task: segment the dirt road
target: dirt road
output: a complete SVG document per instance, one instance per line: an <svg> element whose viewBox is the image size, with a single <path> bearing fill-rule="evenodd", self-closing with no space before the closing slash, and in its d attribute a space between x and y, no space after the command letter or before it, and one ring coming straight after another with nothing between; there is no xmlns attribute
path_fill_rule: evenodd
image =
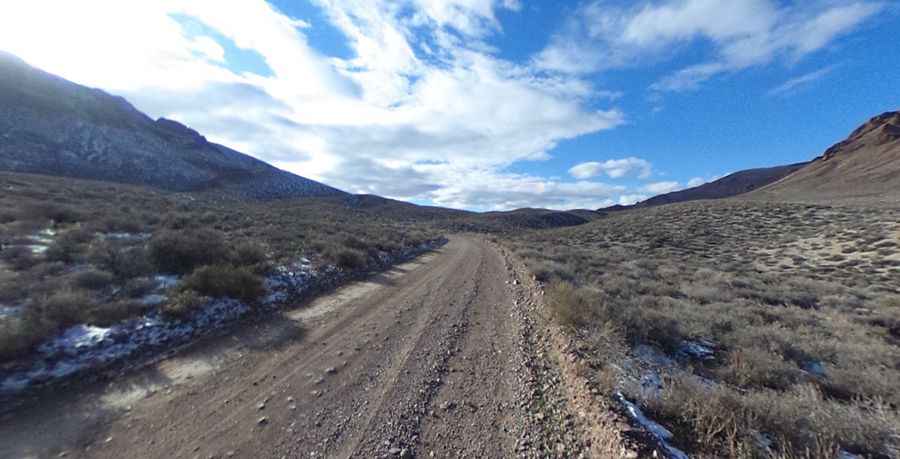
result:
<svg viewBox="0 0 900 459"><path fill-rule="evenodd" d="M253 325L242 326L229 336L207 339L175 357L102 386L58 388L0 420L0 457L110 457L157 458L186 457L494 457L578 455L574 429L568 429L552 367L536 362L529 321L512 267L493 246L476 238L454 237L447 246L370 280L348 286L303 307ZM562 426L559 433L548 433L547 424Z"/></svg>

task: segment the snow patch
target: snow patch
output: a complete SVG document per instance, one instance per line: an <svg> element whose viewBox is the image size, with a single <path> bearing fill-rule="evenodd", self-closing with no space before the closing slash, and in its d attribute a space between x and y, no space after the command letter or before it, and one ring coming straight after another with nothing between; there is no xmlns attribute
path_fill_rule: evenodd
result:
<svg viewBox="0 0 900 459"><path fill-rule="evenodd" d="M656 439L664 451L667 457L671 459L688 459L688 455L668 443L674 436L668 429L649 418L645 416L641 409L636 405L627 399L620 393L616 393L615 397L625 408L630 418L642 427Z"/></svg>
<svg viewBox="0 0 900 459"><path fill-rule="evenodd" d="M704 361L710 360L714 358L716 345L712 342L707 340L684 340L679 347L678 353L685 356L699 360Z"/></svg>
<svg viewBox="0 0 900 459"><path fill-rule="evenodd" d="M220 328L248 314L251 310L248 305L233 299L216 299L210 301L190 317L185 319L166 318L157 310L142 317L124 321L109 327L100 327L84 324L73 326L58 336L42 344L27 358L0 366L0 395L14 394L33 386L55 381L89 370L100 369L138 353L156 352L166 350L188 342L195 337ZM319 288L332 287L356 274L344 271L334 266L326 266L315 269L305 257L295 262L278 268L264 282L268 292L262 307L273 309L289 300L307 295ZM178 276L158 275L154 277L157 294L146 295L141 302L150 305L162 304L167 298L158 292L175 287L179 280ZM446 243L446 238L405 250L394 256L384 254L385 266L408 259Z"/></svg>
<svg viewBox="0 0 900 459"><path fill-rule="evenodd" d="M22 310L21 306L10 306L0 305L0 319L15 317L19 316Z"/></svg>
<svg viewBox="0 0 900 459"><path fill-rule="evenodd" d="M156 284L156 288L159 290L163 290L175 287L178 283L180 279L180 276L172 275L157 275L153 277Z"/></svg>

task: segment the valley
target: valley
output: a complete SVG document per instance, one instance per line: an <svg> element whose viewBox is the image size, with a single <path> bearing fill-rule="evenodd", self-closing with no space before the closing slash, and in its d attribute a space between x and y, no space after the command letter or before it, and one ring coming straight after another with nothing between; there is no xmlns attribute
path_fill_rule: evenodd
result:
<svg viewBox="0 0 900 459"><path fill-rule="evenodd" d="M498 204L485 189L484 211L454 209L338 190L214 142L175 120L145 116L125 99L45 73L0 50L0 457L169 458L281 457L405 458L428 457L846 459L900 458L900 112L875 115L823 154L806 162L738 171L693 187L663 181L634 190L676 190L640 199L623 195L630 187L591 181L592 172L617 180L630 173L642 180L664 176L640 158L588 162L569 170L576 181L560 183L505 170L505 179L527 181ZM569 209L512 206L534 192L569 192L578 203L601 202L593 193L620 193L620 204ZM448 164L428 158L391 171L412 176ZM469 198L445 189L425 204Z"/></svg>

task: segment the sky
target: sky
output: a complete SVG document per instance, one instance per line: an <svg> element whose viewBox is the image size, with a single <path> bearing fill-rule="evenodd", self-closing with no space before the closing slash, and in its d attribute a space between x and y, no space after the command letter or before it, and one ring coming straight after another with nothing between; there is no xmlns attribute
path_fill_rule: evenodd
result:
<svg viewBox="0 0 900 459"><path fill-rule="evenodd" d="M73 81L125 97L147 115L178 120L219 142L298 174L355 193L370 193L413 202L484 211L532 207L571 209L634 203L654 195L697 185L742 169L811 160L873 115L900 108L900 39L900 2L868 0L580 0L558 1L536 0L104 0L6 0L0 6L0 49L18 55L30 64Z"/></svg>

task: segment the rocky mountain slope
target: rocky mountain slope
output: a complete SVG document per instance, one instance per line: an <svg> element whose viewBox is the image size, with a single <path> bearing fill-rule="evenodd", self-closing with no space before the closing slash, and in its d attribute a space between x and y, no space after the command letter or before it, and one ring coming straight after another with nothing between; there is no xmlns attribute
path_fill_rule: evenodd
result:
<svg viewBox="0 0 900 459"><path fill-rule="evenodd" d="M34 68L12 55L0 51L0 170L103 180L151 186L172 191L201 191L213 189L242 197L266 199L279 198L343 195L342 191L278 169L252 157L209 141L197 132L175 121L165 119L153 120L133 107L123 98L110 95L100 90L82 86Z"/></svg>
<svg viewBox="0 0 900 459"><path fill-rule="evenodd" d="M822 202L855 201L898 203L900 196L900 112L887 112L871 119L851 133L847 139L832 146L822 155L795 173L753 193L748 197Z"/></svg>

